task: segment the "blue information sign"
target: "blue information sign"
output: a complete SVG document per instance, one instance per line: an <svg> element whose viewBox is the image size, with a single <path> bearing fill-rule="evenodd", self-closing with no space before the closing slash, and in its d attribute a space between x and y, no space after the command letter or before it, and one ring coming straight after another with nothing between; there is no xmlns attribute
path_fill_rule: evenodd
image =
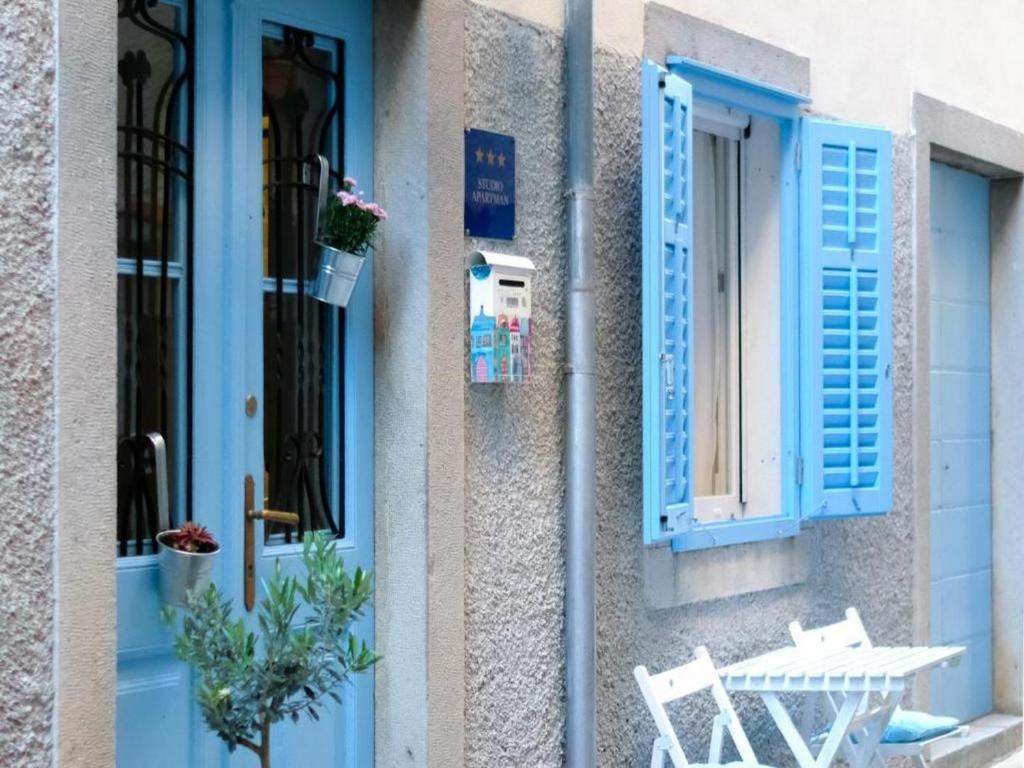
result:
<svg viewBox="0 0 1024 768"><path fill-rule="evenodd" d="M476 129L466 129L465 134L465 196L464 219L466 233L471 236L508 240L513 240L515 232L515 141L514 137Z"/></svg>

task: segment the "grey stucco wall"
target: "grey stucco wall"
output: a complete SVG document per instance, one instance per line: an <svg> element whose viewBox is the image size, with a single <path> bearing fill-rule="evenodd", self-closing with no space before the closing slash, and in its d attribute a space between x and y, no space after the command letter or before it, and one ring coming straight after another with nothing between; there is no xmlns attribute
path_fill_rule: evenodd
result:
<svg viewBox="0 0 1024 768"><path fill-rule="evenodd" d="M111 259L116 247L114 198L115 180L115 13L89 0L13 0L0 5L0 303L0 507L4 510L7 543L0 551L0 749L0 766L110 766L114 761L115 615L114 552L94 543L113 540L115 471L111 447L115 437L115 279Z"/></svg>
<svg viewBox="0 0 1024 768"><path fill-rule="evenodd" d="M814 624L837 620L848 605L856 605L878 642L910 642L913 532L910 515L912 282L912 143L897 136L894 153L894 278L895 510L886 518L824 523L804 531L813 565L805 584L676 608L654 610L645 601L642 582L641 477L641 382L640 95L639 60L599 48L595 62L595 126L598 388L597 498L598 743L601 766L646 765L654 730L631 675L640 662L657 671L687 659L696 645L707 644L718 662L730 662L788 642L787 623L795 618ZM533 382L524 387L470 386L466 398L466 765L554 766L562 764L564 716L563 596L564 592L562 466L565 248L564 244L563 57L561 35L468 3L466 14L466 124L517 136L517 239L496 248L529 256L537 265L533 314L542 335ZM786 753L762 705L740 695L738 710L761 758L783 761ZM678 724L693 758L705 750L712 712L710 700L680 706ZM466 239L467 251L483 243Z"/></svg>
<svg viewBox="0 0 1024 768"><path fill-rule="evenodd" d="M54 3L49 0L12 0L0 4L0 105L0 275L0 504L5 520L5 545L0 548L0 719L0 765L18 768L51 764L54 672L53 656L54 602L53 544L55 507L54 376L55 347L53 325L55 284L53 215L54 211L54 80L55 72Z"/></svg>
<svg viewBox="0 0 1024 768"><path fill-rule="evenodd" d="M536 341L533 380L526 386L470 385L466 397L466 765L559 765L563 727L563 599L562 453L564 332L564 189L562 44L560 36L509 20L504 16L468 3L466 13L466 124L516 136L517 186L517 237L515 243L490 243L497 250L529 256L537 266L531 319L540 335ZM467 239L466 251L486 244Z"/></svg>

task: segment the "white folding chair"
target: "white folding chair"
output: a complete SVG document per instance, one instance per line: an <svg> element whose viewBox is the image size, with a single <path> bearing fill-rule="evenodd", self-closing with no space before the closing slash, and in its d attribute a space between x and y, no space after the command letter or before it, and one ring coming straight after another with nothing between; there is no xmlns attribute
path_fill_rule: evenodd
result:
<svg viewBox="0 0 1024 768"><path fill-rule="evenodd" d="M814 629L804 629L798 621L790 622L789 629L795 646L805 648L843 648L872 647L871 641L856 609L851 607L846 610L846 618L840 622ZM907 756L921 768L927 768L926 755L930 754L930 746L945 738L969 736L969 727L962 725L953 731L927 740L904 743L880 743L874 757L883 765L888 765L888 757ZM804 710L801 728L805 737L810 738L814 726L819 702L832 706L827 715L834 716L836 703L828 695L820 697L810 697Z"/></svg>
<svg viewBox="0 0 1024 768"><path fill-rule="evenodd" d="M699 768L704 765L713 766L720 765L724 729L728 731L743 761L729 765L757 768L759 764L706 648L702 646L695 649L695 660L670 670L652 676L644 665L634 668L634 675L660 734L654 741L650 768L663 768L667 755L675 768ZM719 709L719 714L714 718L708 764L689 764L665 708L667 703L709 689Z"/></svg>

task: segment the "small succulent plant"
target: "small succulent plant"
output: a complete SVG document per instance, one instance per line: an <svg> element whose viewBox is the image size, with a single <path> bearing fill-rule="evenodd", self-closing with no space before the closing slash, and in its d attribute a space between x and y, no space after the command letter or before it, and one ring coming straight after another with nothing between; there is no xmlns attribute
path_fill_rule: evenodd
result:
<svg viewBox="0 0 1024 768"><path fill-rule="evenodd" d="M169 532L162 540L165 545L179 551L191 553L209 553L217 551L219 546L207 528L188 520L179 530Z"/></svg>

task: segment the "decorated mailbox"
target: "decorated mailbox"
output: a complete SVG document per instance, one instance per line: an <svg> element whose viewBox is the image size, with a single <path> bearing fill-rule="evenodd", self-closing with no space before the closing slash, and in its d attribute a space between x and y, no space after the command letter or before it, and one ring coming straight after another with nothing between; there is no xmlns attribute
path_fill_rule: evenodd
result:
<svg viewBox="0 0 1024 768"><path fill-rule="evenodd" d="M534 266L531 260L525 257L475 250L469 258L470 383L510 383L527 381L530 375L530 354L535 338L535 330L531 322L532 299L531 284Z"/></svg>

